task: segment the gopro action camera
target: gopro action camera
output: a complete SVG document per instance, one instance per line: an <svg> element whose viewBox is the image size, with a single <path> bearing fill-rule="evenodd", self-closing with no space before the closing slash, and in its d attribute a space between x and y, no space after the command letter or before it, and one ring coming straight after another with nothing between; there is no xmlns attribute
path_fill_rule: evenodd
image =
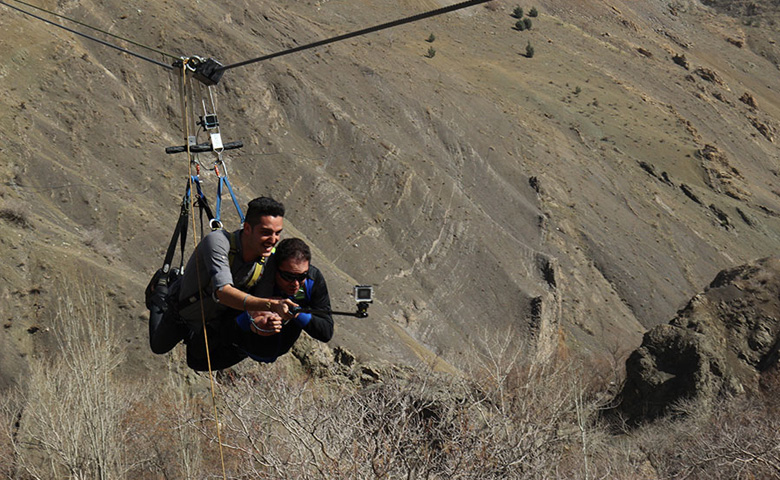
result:
<svg viewBox="0 0 780 480"><path fill-rule="evenodd" d="M354 291L355 299L356 303L369 303L373 302L373 286L369 285L354 285Z"/></svg>

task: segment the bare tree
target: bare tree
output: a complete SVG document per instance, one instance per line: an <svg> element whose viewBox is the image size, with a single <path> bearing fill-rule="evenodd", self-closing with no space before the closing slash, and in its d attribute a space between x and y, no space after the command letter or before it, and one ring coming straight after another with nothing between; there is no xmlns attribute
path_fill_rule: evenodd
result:
<svg viewBox="0 0 780 480"><path fill-rule="evenodd" d="M411 478L415 479L598 478L644 479L671 478L777 478L780 474L780 425L777 402L770 400L723 399L709 405L680 404L681 415L617 434L602 425L599 414L607 397L602 393L620 381L614 363L596 359L575 361L558 356L543 361L514 342L514 334L485 335L480 352L469 363L471 368L462 375L436 373L431 367L378 369L375 381L335 367L326 372L305 373L291 356L270 365L256 365L217 375L217 401L227 475L234 479ZM213 407L208 391L198 386L199 378L186 371L180 350L170 356L167 373L157 385L118 379L116 369L123 359L114 323L105 308L106 302L97 288L67 292L51 324L59 351L52 357L31 359L27 389L0 395L0 477L26 479L221 478Z"/></svg>
<svg viewBox="0 0 780 480"><path fill-rule="evenodd" d="M686 412L685 417L663 420L647 426L638 435L638 443L646 452L662 478L717 479L780 478L780 421L775 410L757 398L733 398L718 400L705 409L698 405L680 405Z"/></svg>
<svg viewBox="0 0 780 480"><path fill-rule="evenodd" d="M594 410L586 400L575 371L565 362L544 362L526 357L507 342L491 343L468 377L438 374L425 367L414 370L386 371L376 383L360 387L350 383L307 378L295 380L279 365L261 366L258 373L237 377L222 385L221 391L225 401L223 422L226 445L232 453L232 478L496 478L544 476L559 469L559 465L577 439L583 439L580 452L587 452L587 429L596 428L590 419Z"/></svg>
<svg viewBox="0 0 780 480"><path fill-rule="evenodd" d="M122 426L122 419L132 400L129 389L121 387L114 377L114 371L124 358L115 328L99 289L85 287L68 291L63 296L51 325L60 351L56 358L33 358L30 363L30 375L25 394L27 400L20 417L18 430L12 438L14 448L20 467L32 478L84 478L113 479L122 478L128 467L122 447L128 433Z"/></svg>
<svg viewBox="0 0 780 480"><path fill-rule="evenodd" d="M17 437L22 410L22 403L21 398L16 392L5 390L0 398L0 478L15 478L17 469L17 458L14 446Z"/></svg>

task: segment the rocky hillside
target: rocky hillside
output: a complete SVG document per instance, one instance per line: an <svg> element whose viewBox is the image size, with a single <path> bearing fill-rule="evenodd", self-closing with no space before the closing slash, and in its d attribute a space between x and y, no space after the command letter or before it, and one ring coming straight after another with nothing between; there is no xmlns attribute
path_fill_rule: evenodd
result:
<svg viewBox="0 0 780 480"><path fill-rule="evenodd" d="M288 205L287 234L302 236L315 246L315 262L327 275L335 307L349 308L352 283L374 283L378 299L367 320L340 319L333 343L347 347L359 357L404 362L441 358L441 367L461 365L490 331L509 331L542 354L562 343L581 352L637 347L645 330L666 321L720 270L777 253L780 242L780 84L775 6L767 0L736 8L739 2L547 0L532 4L495 1L453 14L229 71L215 89L223 138L243 141L246 147L228 156L230 178L243 202L268 193ZM0 7L0 106L0 157L1 347L4 374L13 377L27 357L51 347L46 325L64 288L103 286L126 338L134 369L151 369L159 360L148 352L142 290L161 259L176 217L188 167L185 158L164 154L164 147L183 143L177 74ZM439 7L439 0L367 1L143 2L44 0L44 8L175 55L213 57L227 64ZM539 9L530 29L520 31L511 15L516 6Z"/></svg>
<svg viewBox="0 0 780 480"><path fill-rule="evenodd" d="M627 379L615 408L632 424L669 413L681 401L695 401L711 404L716 398L744 394L776 398L780 323L777 316L780 308L780 257L764 259L720 272L703 293L697 295L667 324L654 327L644 335L642 346L632 353L626 362Z"/></svg>

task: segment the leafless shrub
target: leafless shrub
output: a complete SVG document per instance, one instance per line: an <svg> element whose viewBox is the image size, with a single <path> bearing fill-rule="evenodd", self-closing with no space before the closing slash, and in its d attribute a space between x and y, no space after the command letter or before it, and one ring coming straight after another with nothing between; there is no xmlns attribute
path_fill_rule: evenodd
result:
<svg viewBox="0 0 780 480"><path fill-rule="evenodd" d="M562 478L582 472L582 456L590 454L595 405L585 394L576 371L566 362L541 362L527 359L507 342L491 345L468 378L439 375L424 368L400 374L385 374L379 382L359 389L349 384L324 384L316 380L293 381L276 365L263 367L259 374L240 377L222 385L221 393L224 397L223 435L229 456L231 478L517 478L549 477L557 471ZM571 445L582 444L577 455L571 455ZM568 471L560 472L568 458Z"/></svg>
<svg viewBox="0 0 780 480"><path fill-rule="evenodd" d="M349 410L339 404L347 401L348 396L322 390L315 383L295 381L287 377L281 366L277 364L262 368L262 373L233 379L221 384L220 394L224 399L224 409L221 420L223 427L222 431L230 478L327 478L330 471L335 479L339 470L337 450L342 442L332 440L342 435L349 435L350 430L340 430L335 426L345 420L341 415ZM213 429L204 429L204 435L214 435Z"/></svg>
<svg viewBox="0 0 780 480"><path fill-rule="evenodd" d="M647 454L661 478L720 479L778 478L780 474L780 421L772 408L757 399L737 398L717 400L710 409L691 412L681 420L664 420L648 427L639 434L638 443Z"/></svg>
<svg viewBox="0 0 780 480"><path fill-rule="evenodd" d="M512 343L516 336L509 332L487 338L480 355L472 361L473 369L470 373L476 388L471 414L482 421L480 438L490 438L489 443L482 445L484 470L479 473L494 478L504 476L545 476L545 472L557 471L569 446L577 441L578 414L583 415L583 424L591 424L584 417L590 415L591 408L585 405L582 380L571 362L555 358L543 362L521 355L527 349Z"/></svg>
<svg viewBox="0 0 780 480"><path fill-rule="evenodd" d="M493 12L500 10L502 8L500 4L501 3L496 0L492 0L485 3L484 8L485 8L490 11Z"/></svg>
<svg viewBox="0 0 780 480"><path fill-rule="evenodd" d="M128 431L122 428L122 419L132 400L127 394L133 390L121 388L113 375L123 356L105 301L96 291L83 288L64 296L52 322L60 353L57 358L36 358L30 362L30 375L25 394L26 400L18 420L18 429L11 438L19 468L32 478L91 478L108 479L122 478L127 469L122 446L126 443Z"/></svg>
<svg viewBox="0 0 780 480"><path fill-rule="evenodd" d="M191 395L181 375L177 375L171 364L169 364L168 386L172 395L172 412L167 412L163 409L163 414L174 413L166 416L173 419L175 423L173 444L177 455L175 455L178 473L170 478L196 479L203 478L201 474L204 460L203 451L203 441L204 437L199 426L202 421L202 416L198 413L202 408L202 403ZM180 358L175 360L182 364L184 359ZM161 464L164 468L166 463Z"/></svg>
<svg viewBox="0 0 780 480"><path fill-rule="evenodd" d="M33 227L30 217L30 212L26 204L18 205L12 205L4 201L0 206L0 219L17 226L28 229Z"/></svg>
<svg viewBox="0 0 780 480"><path fill-rule="evenodd" d="M128 478L140 478L144 472L154 473L153 478L197 479L204 478L204 464L203 451L205 438L201 433L202 412L204 408L203 402L197 397L191 394L186 375L181 371L184 360L181 355L173 355L169 357L167 372L161 383L154 388L147 389L147 395L133 403L123 422L127 429L134 431L129 449L134 455L136 465L144 468L136 468L128 474ZM138 462L139 457L145 461Z"/></svg>
<svg viewBox="0 0 780 480"><path fill-rule="evenodd" d="M20 397L10 392L6 391L0 398L0 478L15 478L16 464L16 457L14 449L14 443L18 430L18 422L21 414Z"/></svg>
<svg viewBox="0 0 780 480"><path fill-rule="evenodd" d="M167 377L162 377L162 386L120 376L116 369L124 359L123 344L117 337L118 326L106 310L107 303L99 287L89 285L74 290L62 287L64 294L55 316L50 322L57 347L46 356L32 359L26 389L0 391L0 478L29 478L120 479L166 478L201 479L206 468L201 453L206 442L197 425L203 418L203 401L191 394L186 375L181 371L183 359L172 356Z"/></svg>
<svg viewBox="0 0 780 480"><path fill-rule="evenodd" d="M544 362L526 354L510 332L486 338L465 375L443 375L424 368L384 372L374 384L359 386L346 376L310 377L290 367L292 360L217 376L217 402L222 446L220 455L213 407L207 392L194 393L179 351L171 356L167 375L158 388L120 381L114 374L123 357L103 300L96 290L72 292L63 300L53 323L61 353L55 358L32 360L28 390L17 395L0 394L0 476L6 478L221 478L221 458L230 479L432 478L465 479L531 478L632 479L684 478L777 478L780 474L780 427L777 404L740 399L722 400L705 409L693 404L678 405L687 415L618 434L601 426L598 413L604 406L603 389L616 381L615 365L622 353L585 362L556 357Z"/></svg>

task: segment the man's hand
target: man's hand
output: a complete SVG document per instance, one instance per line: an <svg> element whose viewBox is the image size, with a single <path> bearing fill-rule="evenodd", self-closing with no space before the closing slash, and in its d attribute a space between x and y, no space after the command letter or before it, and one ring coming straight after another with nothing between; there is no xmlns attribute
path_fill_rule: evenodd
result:
<svg viewBox="0 0 780 480"><path fill-rule="evenodd" d="M282 317L278 314L274 312L262 311L251 311L249 313L252 318L251 331L262 336L270 336L280 332L282 327Z"/></svg>
<svg viewBox="0 0 780 480"><path fill-rule="evenodd" d="M291 312L292 308L298 306L297 304L288 299L281 299L276 302L274 302L271 306L273 312L278 315L285 320L289 320L295 316Z"/></svg>
<svg viewBox="0 0 780 480"><path fill-rule="evenodd" d="M295 316L290 313L291 308L298 305L287 299L272 299L256 297L234 287L228 284L221 287L216 291L216 296L220 303L231 308L242 311L271 311L282 317L282 319L288 320Z"/></svg>

